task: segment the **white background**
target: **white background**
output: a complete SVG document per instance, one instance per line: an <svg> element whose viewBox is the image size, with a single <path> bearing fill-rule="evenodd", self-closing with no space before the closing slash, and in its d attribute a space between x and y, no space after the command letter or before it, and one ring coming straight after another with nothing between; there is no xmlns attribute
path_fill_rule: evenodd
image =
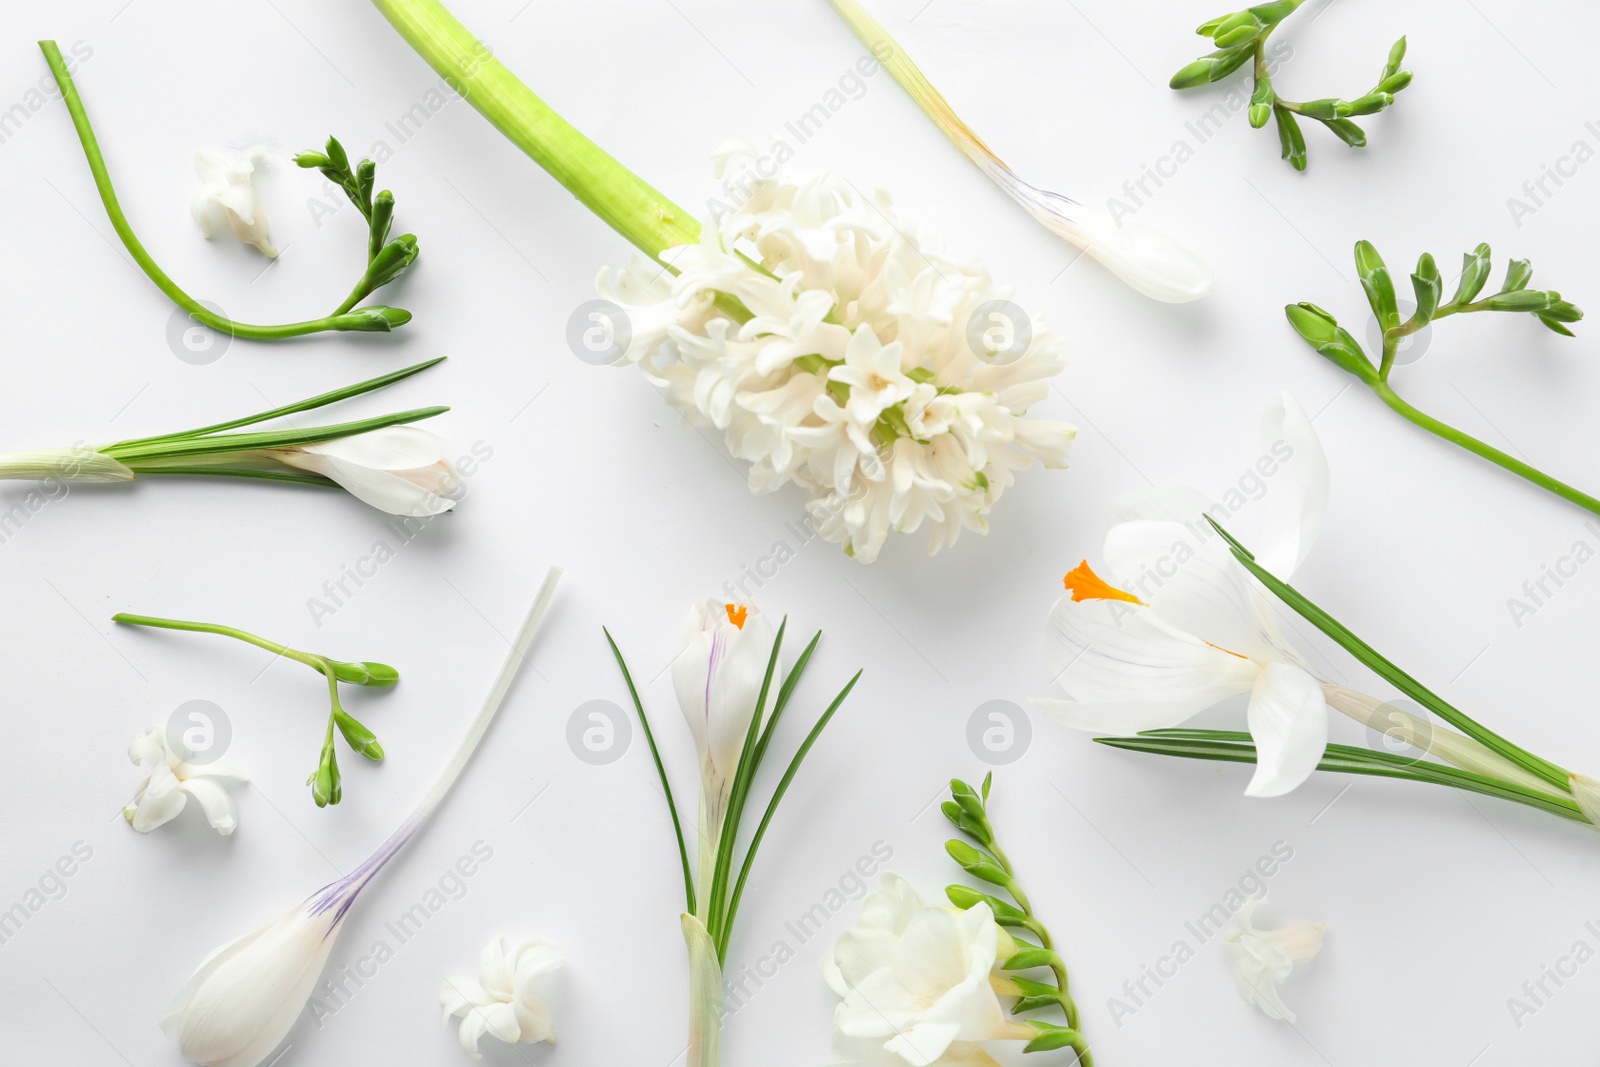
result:
<svg viewBox="0 0 1600 1067"><path fill-rule="evenodd" d="M195 147L268 143L285 158L335 132L355 153L394 149L379 175L424 254L387 300L417 314L401 333L233 346L204 367L176 359L166 337L172 310L113 238L62 105L49 100L0 145L0 317L5 329L0 449L24 449L177 430L307 395L443 353L451 362L354 409L452 404L438 429L494 449L456 513L434 524L318 628L307 603L384 537L383 517L340 494L232 482L143 482L55 499L0 546L0 647L7 683L0 803L0 908L10 907L80 840L93 856L0 950L0 1046L8 1063L178 1064L155 1019L200 957L360 862L422 794L475 709L548 563L570 568L529 671L439 818L361 899L331 962L353 966L476 840L494 853L453 900L330 1017L296 1026L283 1065L459 1062L433 1005L445 974L470 973L491 934L547 936L570 955L557 1049L484 1047L489 1062L662 1065L682 1055L686 1002L676 853L641 736L616 763L591 767L568 750L567 719L586 700L627 700L599 629L610 625L644 682L681 798L692 805L692 754L663 670L685 609L768 554L803 510L797 495L750 496L741 473L633 372L585 365L567 349L566 320L625 245L458 99L403 144L386 126L424 98L437 80L365 3L102 1L67 6L5 2L0 105L26 101L46 70L35 37L93 48L77 79L136 231L175 279L240 319L270 323L321 315L357 276L364 229L349 206L316 224L320 179L284 163L260 182L282 258L270 271L253 249L202 240L187 212ZM1255 462L1259 412L1286 387L1314 414L1333 466L1333 510L1298 586L1445 697L1561 764L1600 768L1592 686L1600 564L1590 563L1518 627L1506 602L1584 538L1586 514L1411 428L1294 338L1280 307L1310 298L1365 335L1367 313L1349 261L1354 240L1374 239L1401 280L1428 249L1448 273L1477 241L1534 261L1536 282L1593 304L1600 277L1590 265L1600 165L1584 168L1519 228L1506 201L1591 133L1600 14L1584 4L1550 5L1534 18L1507 0L1312 5L1278 35L1294 48L1278 85L1297 98L1364 91L1403 32L1418 79L1357 152L1310 128L1310 173L1296 175L1238 112L1204 145L1187 129L1224 91L1169 92L1166 78L1203 49L1190 31L1219 5L876 0L872 7L968 121L1028 179L1098 202L1185 140L1198 149L1138 216L1205 252L1218 277L1212 297L1185 308L1150 304L1032 223L968 165L883 72L795 160L892 190L903 210L1016 286L1016 301L1069 337L1070 365L1040 413L1082 427L1070 471L1025 473L994 513L993 530L930 559L907 537L866 568L813 541L756 593L801 636L826 629L783 747L858 666L866 677L802 772L760 858L730 958L752 968L781 940L797 951L729 1023L727 1064L825 1064L832 1000L816 966L853 904L804 945L786 930L879 841L930 899L954 878L935 801L947 776L982 777L965 726L979 704L1048 694L1041 626L1067 568L1097 556L1108 502L1152 482L1186 482L1220 496ZM1565 1060L1591 1047L1600 964L1587 965L1518 1029L1506 1001L1581 941L1600 949L1600 849L1591 835L1543 814L1405 783L1320 777L1281 801L1244 799L1245 770L1112 752L1040 719L1025 757L997 773L994 814L1037 905L1065 945L1088 1032L1103 1064L1513 1064ZM823 1L641 0L576 3L460 1L457 13L562 114L674 198L697 211L712 188L707 154L724 139L767 137L818 102L864 50ZM1421 406L1592 490L1600 481L1594 330L1565 341L1523 316L1448 321L1396 383ZM135 783L127 739L192 698L224 707L251 784L238 790L240 831L220 839L193 812L145 837L117 817ZM405 675L397 691L350 698L390 752L380 767L344 755L345 802L317 811L306 790L325 711L317 677L221 638L116 629L117 610L224 621L339 657L392 661ZM1299 1025L1270 1022L1236 997L1217 944L1198 946L1184 924L1219 901L1277 841L1291 847L1264 917L1330 922L1326 951L1284 989ZM1200 951L1119 1026L1108 1001L1183 938ZM1328 677L1391 693L1299 624L1294 627ZM0 509L26 498L22 483L0 488Z"/></svg>

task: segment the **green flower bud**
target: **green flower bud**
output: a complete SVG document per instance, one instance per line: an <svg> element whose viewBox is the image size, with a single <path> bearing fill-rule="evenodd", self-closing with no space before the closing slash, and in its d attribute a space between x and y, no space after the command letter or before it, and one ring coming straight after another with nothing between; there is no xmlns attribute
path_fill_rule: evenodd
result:
<svg viewBox="0 0 1600 1067"><path fill-rule="evenodd" d="M1350 147L1361 148L1367 146L1367 139L1363 129L1359 125L1348 119L1324 120L1324 125Z"/></svg>
<svg viewBox="0 0 1600 1067"><path fill-rule="evenodd" d="M1270 79L1263 75L1256 78L1248 113L1248 120L1252 128L1261 129L1271 117L1272 106L1275 96Z"/></svg>
<svg viewBox="0 0 1600 1067"><path fill-rule="evenodd" d="M1473 301L1482 289L1489 274L1491 255L1490 247L1483 242L1472 253L1464 254L1463 267L1458 288L1450 303L1457 305L1462 305Z"/></svg>
<svg viewBox="0 0 1600 1067"><path fill-rule="evenodd" d="M1024 1047L1024 1053L1054 1051L1081 1043L1083 1039L1078 1032L1071 1028L1029 1019L1029 1024L1040 1031L1038 1035L1030 1040Z"/></svg>
<svg viewBox="0 0 1600 1067"><path fill-rule="evenodd" d="M1242 47L1251 43L1260 35L1262 28L1253 21L1246 25L1240 25L1224 31L1220 26L1215 36L1215 41L1219 48L1229 49Z"/></svg>
<svg viewBox="0 0 1600 1067"><path fill-rule="evenodd" d="M1410 85L1413 79L1413 74L1408 71L1402 71L1384 78L1375 88L1375 92L1379 93L1396 94Z"/></svg>
<svg viewBox="0 0 1600 1067"><path fill-rule="evenodd" d="M334 328L341 330L365 332L388 332L410 321L412 317L410 312L400 309L379 305L371 305L342 314L333 320Z"/></svg>
<svg viewBox="0 0 1600 1067"><path fill-rule="evenodd" d="M325 147L325 153L330 161L330 165L348 174L350 167L348 157L339 141L331 135Z"/></svg>
<svg viewBox="0 0 1600 1067"><path fill-rule="evenodd" d="M1039 948L1024 948L1005 960L1003 968L1009 970L1023 970L1039 967L1049 966L1058 960L1057 954L1051 950Z"/></svg>
<svg viewBox="0 0 1600 1067"><path fill-rule="evenodd" d="M1303 302L1285 307L1286 316L1299 335L1320 354L1338 366L1372 384L1378 381L1377 372L1356 341L1347 331L1339 327L1333 316L1313 304Z"/></svg>
<svg viewBox="0 0 1600 1067"><path fill-rule="evenodd" d="M1026 916L1020 909L997 898L964 885L949 885L946 890L947 897L954 906L962 910L967 910L980 903L987 904L999 925L1014 927L1026 924Z"/></svg>
<svg viewBox="0 0 1600 1067"><path fill-rule="evenodd" d="M1005 886L1011 883L1011 877L993 861L974 847L958 840L946 841L946 851L967 873L979 879L996 885Z"/></svg>
<svg viewBox="0 0 1600 1067"><path fill-rule="evenodd" d="M1391 48L1386 64L1383 70L1382 79L1387 79L1395 75L1400 70L1400 66L1406 53L1407 45L1406 37L1402 35Z"/></svg>
<svg viewBox="0 0 1600 1067"><path fill-rule="evenodd" d="M1558 299L1549 309L1540 314L1540 318L1551 320L1558 323L1581 321L1585 314L1579 308L1567 301ZM1557 296L1553 292L1551 296Z"/></svg>
<svg viewBox="0 0 1600 1067"><path fill-rule="evenodd" d="M1169 84L1172 89L1182 90L1221 80L1240 68L1253 55L1250 48L1219 51L1190 63L1173 76Z"/></svg>
<svg viewBox="0 0 1600 1067"><path fill-rule="evenodd" d="M1489 310L1516 312L1546 312L1560 302L1559 294L1552 291L1517 290L1512 292L1497 294L1489 298L1486 305Z"/></svg>
<svg viewBox="0 0 1600 1067"><path fill-rule="evenodd" d="M1358 116L1363 116L1377 113L1387 108L1393 104L1394 98L1390 93L1376 91L1347 104L1348 110L1346 114Z"/></svg>
<svg viewBox="0 0 1600 1067"><path fill-rule="evenodd" d="M1303 134L1293 114L1282 107L1273 110L1277 119L1281 150L1281 158L1287 159L1295 170L1303 172L1306 168L1306 147Z"/></svg>
<svg viewBox="0 0 1600 1067"><path fill-rule="evenodd" d="M1300 106L1300 114L1307 118L1319 120L1329 120L1347 117L1352 113L1350 104L1336 98L1325 98L1306 102Z"/></svg>
<svg viewBox="0 0 1600 1067"><path fill-rule="evenodd" d="M387 242L391 229L394 210L394 199L391 191L383 190L374 198L372 211L369 222L369 261L374 260Z"/></svg>
<svg viewBox="0 0 1600 1067"><path fill-rule="evenodd" d="M317 771L306 781L312 788L314 802L320 808L331 804L338 805L342 796L341 778L332 744L323 748Z"/></svg>
<svg viewBox="0 0 1600 1067"><path fill-rule="evenodd" d="M1525 289L1531 279L1532 270L1530 261L1526 259L1514 259L1508 262L1506 277L1502 287L1502 292L1510 292Z"/></svg>
<svg viewBox="0 0 1600 1067"><path fill-rule="evenodd" d="M404 234L383 246L369 266L365 277L369 292L390 283L406 271L419 255L418 239L412 234Z"/></svg>
<svg viewBox="0 0 1600 1067"><path fill-rule="evenodd" d="M336 725L353 750L370 760L376 762L382 761L384 754L383 748L369 728L341 709L334 713Z"/></svg>
<svg viewBox="0 0 1600 1067"><path fill-rule="evenodd" d="M1371 242L1357 241L1355 248L1355 261L1359 279L1381 328L1386 331L1399 325L1400 321L1394 287L1385 263Z"/></svg>
<svg viewBox="0 0 1600 1067"><path fill-rule="evenodd" d="M1230 15L1224 15L1212 19L1200 25L1195 31L1197 35L1208 37L1213 37L1219 26L1233 16Z"/></svg>
<svg viewBox="0 0 1600 1067"><path fill-rule="evenodd" d="M367 661L353 663L349 662L330 661L330 665L337 680L364 686L377 687L387 687L396 684L399 679L398 670L385 664Z"/></svg>
<svg viewBox="0 0 1600 1067"><path fill-rule="evenodd" d="M308 169L328 167L330 159L323 153L309 150L300 153L293 157L295 162L299 167Z"/></svg>
<svg viewBox="0 0 1600 1067"><path fill-rule="evenodd" d="M1536 317L1554 332L1567 337L1577 336L1559 320L1553 317L1548 313L1536 313Z"/></svg>
<svg viewBox="0 0 1600 1067"><path fill-rule="evenodd" d="M1430 254L1425 253L1419 258L1417 270L1411 277L1417 308L1417 317L1424 322L1431 321L1437 310L1442 293L1442 279L1434 259Z"/></svg>

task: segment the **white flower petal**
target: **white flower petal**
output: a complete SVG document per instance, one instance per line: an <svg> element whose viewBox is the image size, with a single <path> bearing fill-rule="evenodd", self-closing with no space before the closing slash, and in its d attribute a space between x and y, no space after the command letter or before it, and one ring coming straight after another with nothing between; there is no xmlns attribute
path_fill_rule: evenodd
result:
<svg viewBox="0 0 1600 1067"><path fill-rule="evenodd" d="M1271 490L1264 499L1261 532L1254 553L1262 568L1287 581L1309 553L1319 533L1326 514L1331 482L1327 459L1311 421L1296 399L1287 392L1264 413L1261 433L1263 454L1280 460L1281 466ZM1281 454L1288 450L1287 461Z"/></svg>
<svg viewBox="0 0 1600 1067"><path fill-rule="evenodd" d="M1285 794L1306 780L1319 764L1328 742L1328 713L1322 683L1302 669L1287 663L1272 663L1263 670L1253 690L1247 714L1249 730L1257 748L1257 768L1245 794L1257 797L1273 797Z"/></svg>
<svg viewBox="0 0 1600 1067"><path fill-rule="evenodd" d="M210 825L222 835L230 835L237 826L237 809L231 794L219 784L206 778L192 778L181 783L179 788L197 801L202 808Z"/></svg>
<svg viewBox="0 0 1600 1067"><path fill-rule="evenodd" d="M1242 998L1261 1009L1269 1017L1294 1023L1297 1017L1281 1000L1278 987L1290 974L1295 966L1308 962L1320 951L1327 924L1295 923L1277 930L1262 930L1253 924L1252 913L1264 897L1246 898L1234 918L1234 925L1222 932L1221 941L1232 968L1236 986Z"/></svg>
<svg viewBox="0 0 1600 1067"><path fill-rule="evenodd" d="M1034 701L1035 706L1059 721L1078 729L1123 733L1174 726L1229 697L1251 690L1260 666L1167 625L1152 609L1119 601L1101 600L1074 601L1064 595L1052 609L1047 629L1047 647L1054 680L1072 700Z"/></svg>

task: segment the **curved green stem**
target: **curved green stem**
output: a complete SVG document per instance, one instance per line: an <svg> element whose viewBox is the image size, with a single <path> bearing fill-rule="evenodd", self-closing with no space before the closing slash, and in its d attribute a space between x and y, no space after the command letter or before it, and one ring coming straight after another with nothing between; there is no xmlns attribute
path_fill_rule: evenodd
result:
<svg viewBox="0 0 1600 1067"><path fill-rule="evenodd" d="M258 647L309 666L329 676L331 682L333 676L326 657L300 651L240 629L224 625L156 617L130 613L117 613L112 621L123 624L193 632L209 633L232 638ZM339 704L335 693L335 708Z"/></svg>
<svg viewBox="0 0 1600 1067"><path fill-rule="evenodd" d="M86 111L58 47L54 41L44 40L39 45L59 88L82 146L98 192L109 219L118 236L138 266L165 295L198 322L221 333L252 340L276 340L320 332L349 330L370 331L375 328L369 316L345 316L350 308L344 305L332 315L312 320L278 325L255 325L238 322L212 312L179 287L158 265L139 241L120 205Z"/></svg>
<svg viewBox="0 0 1600 1067"><path fill-rule="evenodd" d="M1414 424L1489 461L1550 492L1593 513L1600 514L1600 499L1583 492L1502 451L1421 411L1402 398L1384 380L1371 384L1372 389L1387 406Z"/></svg>

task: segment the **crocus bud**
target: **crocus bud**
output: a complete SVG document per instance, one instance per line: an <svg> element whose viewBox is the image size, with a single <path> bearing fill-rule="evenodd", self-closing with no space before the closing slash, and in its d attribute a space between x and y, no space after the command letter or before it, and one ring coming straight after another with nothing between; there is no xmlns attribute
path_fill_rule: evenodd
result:
<svg viewBox="0 0 1600 1067"><path fill-rule="evenodd" d="M182 989L160 1021L165 1035L177 1041L182 1056L197 1063L240 1067L255 1067L265 1061L288 1033L302 1011L337 938L345 911L338 907L323 908L315 896L264 927L224 946L207 958Z"/></svg>

